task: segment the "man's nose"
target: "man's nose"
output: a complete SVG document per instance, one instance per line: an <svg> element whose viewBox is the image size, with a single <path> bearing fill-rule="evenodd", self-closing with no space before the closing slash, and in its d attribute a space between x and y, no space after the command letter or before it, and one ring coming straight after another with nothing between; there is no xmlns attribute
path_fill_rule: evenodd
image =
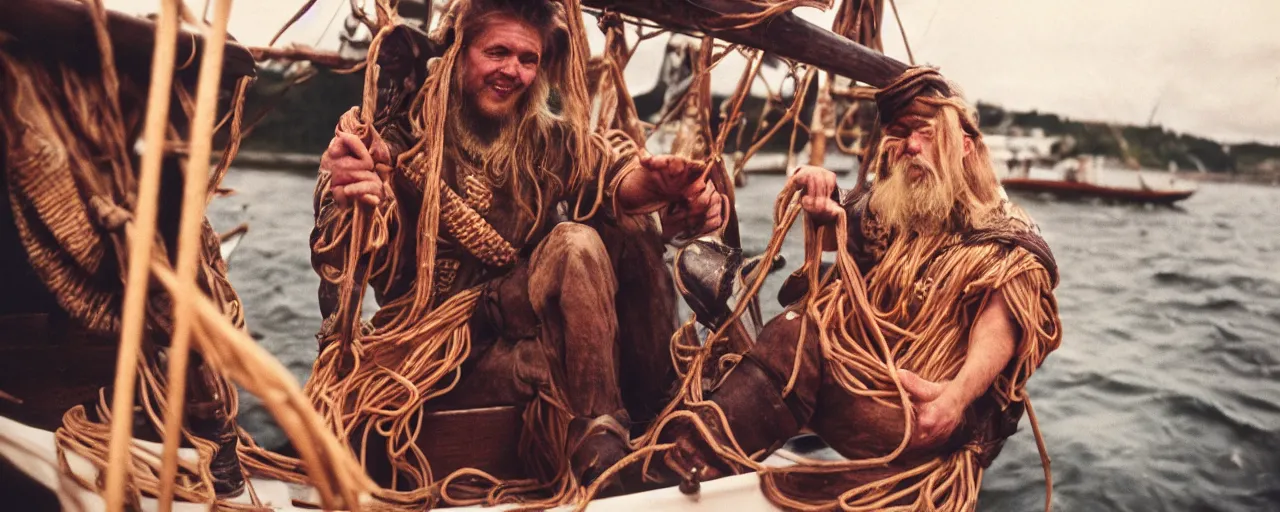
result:
<svg viewBox="0 0 1280 512"><path fill-rule="evenodd" d="M515 80L520 77L520 63L518 58L509 58L504 61L499 71L508 78Z"/></svg>
<svg viewBox="0 0 1280 512"><path fill-rule="evenodd" d="M911 156L919 155L923 149L922 143L918 137L913 135L907 139L905 146L905 153Z"/></svg>

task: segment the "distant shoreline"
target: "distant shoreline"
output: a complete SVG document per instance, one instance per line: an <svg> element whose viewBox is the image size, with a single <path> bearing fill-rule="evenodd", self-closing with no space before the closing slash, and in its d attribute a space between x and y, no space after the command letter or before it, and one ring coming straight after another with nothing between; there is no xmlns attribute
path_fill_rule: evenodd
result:
<svg viewBox="0 0 1280 512"><path fill-rule="evenodd" d="M246 150L238 152L232 166L269 170L278 170L296 172L316 172L320 164L320 154ZM1171 175L1176 178L1190 181L1214 183L1238 183L1267 186L1280 186L1280 175L1213 173L1205 173L1190 171L1180 171ZM747 172L751 174L784 174L785 155L778 153L763 153L756 156L748 165ZM837 164L835 170L842 175L853 170ZM807 155L797 155L796 162L801 163L809 161ZM1159 170L1143 170L1147 173L1167 173Z"/></svg>

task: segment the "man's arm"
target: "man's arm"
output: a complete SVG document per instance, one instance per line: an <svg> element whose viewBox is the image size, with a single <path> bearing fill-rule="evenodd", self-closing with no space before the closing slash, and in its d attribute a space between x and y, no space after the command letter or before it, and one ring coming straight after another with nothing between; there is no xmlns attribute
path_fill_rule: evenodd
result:
<svg viewBox="0 0 1280 512"><path fill-rule="evenodd" d="M614 194L619 213L632 215L650 213L669 206L678 206L665 212L664 225L680 225L686 227L685 232L702 234L717 229L722 225L728 211L727 196L723 195L705 175L706 171L704 164L681 157L670 155L646 156L640 158L623 171Z"/></svg>
<svg viewBox="0 0 1280 512"><path fill-rule="evenodd" d="M339 302L337 281L343 273L353 233L352 225L356 208L367 208L378 218L396 223L397 204L392 195L391 186L384 182L385 168L391 159L388 146L375 139L372 152L356 137L336 130L334 138L322 158L313 203L315 222L310 238L312 267L322 279L318 294L322 316L328 318ZM374 269L385 269L380 263L394 248L387 247L395 243L385 245L371 255L370 262ZM371 275L371 283L384 276ZM396 232L395 226L388 226L389 232ZM379 166L385 167L379 174Z"/></svg>
<svg viewBox="0 0 1280 512"><path fill-rule="evenodd" d="M979 314L971 330L969 347L966 358L961 369L944 394L951 394L953 399L966 407L983 394L991 385L998 374L1008 365L1013 353L1015 341L1015 327L1011 319L1011 315L1002 293L998 290L993 293L986 307Z"/></svg>
<svg viewBox="0 0 1280 512"><path fill-rule="evenodd" d="M916 421L913 443L920 446L932 446L946 440L960 423L967 408L990 388L995 379L1008 365L1014 350L1016 330L1008 307L1001 292L997 290L977 318L971 329L968 352L961 369L952 381L931 382L905 370L900 370L903 386L912 397L915 405Z"/></svg>

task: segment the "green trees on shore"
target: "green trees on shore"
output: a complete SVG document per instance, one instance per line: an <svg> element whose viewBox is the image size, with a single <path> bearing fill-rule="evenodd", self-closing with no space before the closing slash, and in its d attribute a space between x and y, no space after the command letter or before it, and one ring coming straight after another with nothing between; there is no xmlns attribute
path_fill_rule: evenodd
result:
<svg viewBox="0 0 1280 512"><path fill-rule="evenodd" d="M247 99L245 117L250 122L262 116L261 121L243 143L245 150L299 153L318 153L324 150L332 135L335 122L342 113L360 101L363 81L363 73L343 75L322 70L305 82L291 86L279 70L262 69ZM1125 140L1131 156L1144 168L1165 169L1172 162L1184 170L1203 169L1208 172L1280 177L1280 147L1256 143L1227 145L1202 137L1174 132L1159 126L1122 126L1117 130ZM1008 111L996 105L978 102L981 127L991 133L1039 128L1048 136L1064 137L1064 142L1058 149L1061 156L1068 157L1080 154L1097 154L1124 159L1115 129L1105 123L1072 120L1050 113ZM660 109L663 91L654 91L635 97L641 118L648 119ZM744 105L747 135L755 132L758 113L764 104L764 99L752 97ZM764 151L785 151L790 141L791 127L788 123L765 147ZM796 148L804 147L808 136L803 129L796 134ZM807 101L799 119L808 120L812 109L812 101ZM775 123L782 113L775 108L766 121ZM718 129L718 119L713 119L713 128ZM734 150L733 137L728 150ZM724 98L716 97L717 106Z"/></svg>

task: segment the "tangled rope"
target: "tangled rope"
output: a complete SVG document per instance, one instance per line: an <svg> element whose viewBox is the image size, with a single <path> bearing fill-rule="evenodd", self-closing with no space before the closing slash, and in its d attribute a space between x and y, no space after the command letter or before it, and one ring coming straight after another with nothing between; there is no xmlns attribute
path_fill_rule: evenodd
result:
<svg viewBox="0 0 1280 512"><path fill-rule="evenodd" d="M114 214L112 237L134 250L127 259L130 287L145 287L149 274L176 299L176 340L188 335L212 367L259 396L294 441L301 460L268 453L242 433L241 460L253 474L314 485L326 507L412 508L519 501L533 508L577 502L582 507L614 473L674 447L658 438L669 425L687 420L725 461L762 474L766 494L778 505L808 510L832 507L791 498L777 480L785 475L833 473L875 466L895 459L904 450L913 427L910 414L904 414L904 438L892 451L871 459L784 469L768 468L753 461L724 428L713 429L697 411L709 411L721 427L727 423L722 411L705 399L704 377L718 375L739 356L716 350L727 340L725 326L699 345L691 322L672 338L672 356L683 378L679 394L648 433L634 441L635 451L586 489L571 476L566 459L568 408L554 385L542 389L526 411L525 452L535 445L544 455L531 479L506 482L472 468L437 479L415 441L423 429L423 404L453 389L471 348L468 320L479 294L471 289L437 302L436 241L441 225L494 267L510 264L510 243L468 222L485 206L481 195L463 197L440 183L449 88L460 50L455 44L435 63L415 102L411 121L421 135L418 145L400 154L395 165L424 185L415 238L419 265L412 291L382 307L371 331L359 322L361 298L372 277L399 268L399 251L384 251L402 232L395 201L352 211L352 221L329 239L346 243L346 266L322 277L341 284L344 298L305 392L230 319L240 319L238 300L206 285L212 298L202 295L193 282L226 278L196 273L190 265L210 256L198 250L191 214L185 212L176 273L152 249L154 238L155 174L144 161L135 219ZM890 338L946 336L946 325L911 332L896 325L898 312L880 312L873 306L889 289L867 288L844 243L848 225L842 216L837 226L837 270L826 276L817 275L822 231L806 226L806 268L811 284L804 315L819 329L821 347L844 390L907 411L911 405L897 375L898 365L911 365L927 378L954 372L956 361L893 347ZM109 502L114 506L149 495L210 503L214 501L208 464L217 445L172 426L181 425L182 385L185 367L172 361L168 378L131 343L133 355L120 368L138 368L144 408L156 426L166 422L166 447L159 453L121 439L81 408L71 410L57 436L65 472L67 451L77 453L106 470ZM981 471L971 450L922 464L894 478L849 490L836 500L843 509L868 510L886 506L915 491L939 508L972 506ZM567 81L563 85L564 117L578 127L590 123L590 88L585 78L587 48L580 17L570 15ZM374 126L380 43L397 23L391 1L380 0L361 107L342 128L371 143L379 136ZM356 440L361 461L374 434L387 439L387 454L395 469L391 490L406 485L417 490L404 492L375 488L343 442ZM794 187L789 185L775 205L775 230L764 258L773 259L799 214ZM996 383L1003 403L1027 401L1022 388L1046 350L1025 353L1014 374ZM581 205L589 182L597 179L593 214L604 196L598 160L575 159L567 188L578 191ZM102 191L100 214L131 193L132 173L115 170L111 186L87 181ZM724 27L745 28L798 5L826 5L830 2L796 0L768 3L767 15L746 19L724 16ZM146 291L126 295L126 340L139 335ZM761 63L755 54L726 116L732 127ZM106 104L117 105L119 95L108 44L103 43ZM122 370L112 409L99 403L98 416L110 422L110 410L124 410L121 392L135 378ZM570 155L598 154L601 138L571 137ZM208 94L198 93L193 106L201 125L211 124ZM196 447L197 461L179 459L175 449L181 437ZM999 270L1008 275L1033 273L1033 264L1020 259ZM719 159L730 130L726 127L713 139L708 158ZM1044 306L1029 298L1009 300L1016 315ZM197 180L207 195L226 170L221 163L213 176ZM613 56L609 73L618 81L629 54ZM235 390L221 379L221 391L234 415ZM756 296L766 273L751 276L747 297ZM926 253L903 253L889 257L916 265ZM214 33L225 31L225 0L215 16ZM611 138L624 133L635 141L636 125L627 121ZM148 136L149 154L158 154L163 137ZM728 325L738 319L751 301L740 299ZM238 131L242 99L236 99L231 128ZM960 274L972 270L961 260L948 269ZM787 111L792 118L803 100L800 92ZM567 12L579 12L578 0L564 0ZM192 142L192 158L208 153ZM917 476L921 479L900 490L893 487ZM168 87L157 87L151 98L169 94ZM625 119L626 94L616 98ZM101 5L95 23L102 42ZM157 66L172 65L173 59L156 58ZM172 23L171 13L162 16L161 28ZM1057 334L1043 331L1027 335L1053 338ZM992 256L976 252L970 263ZM87 488L102 486L77 477ZM709 44L704 57L716 61ZM1018 286L1002 280L990 286ZM111 426L127 423L123 414ZM156 76L172 73L160 66Z"/></svg>
<svg viewBox="0 0 1280 512"><path fill-rule="evenodd" d="M178 134L167 113L168 98L191 99L181 84L172 83L177 2L165 2L160 16L144 135L147 146L138 175L133 173L123 117L139 115L141 108L126 110L120 102L126 98L139 107L137 82L117 77L103 5L92 1L89 9L102 63L95 71L71 63L0 51L0 64L6 69L5 120L9 193L26 194L13 204L28 211L18 220L32 237L23 241L30 255L45 249L48 258L33 259L36 270L79 322L122 337L112 405L102 395L93 415L81 406L68 411L54 437L62 471L86 488L103 492L109 509L120 510L129 502L136 507L143 496L207 503L216 502L210 463L221 444L182 429L186 362L182 361L179 331L185 330L208 366L218 368L219 375L202 375L223 418L234 417L238 408L234 381L258 396L301 451L309 479L328 508L354 507L373 486L349 453L325 430L291 375L243 331L243 312L218 254L216 237L200 213L218 179L199 172L208 160L220 72L222 37L229 3L222 1L210 32L196 99L182 108L194 121L191 162L197 172L188 169L185 206L177 249L179 273L172 269L156 229L160 167L169 138ZM134 388L150 426L164 435L165 447L157 448L132 440ZM97 479L72 470L71 453L87 461L99 472ZM233 99L232 138L235 133L246 82L241 81ZM170 341L167 376L154 344ZM177 445L184 441L195 448L195 459L177 458ZM29 200L51 208L24 209ZM153 282L167 293L147 293ZM250 486L251 507L261 506ZM234 151L234 140L223 155L226 162ZM123 304L119 301L121 287L126 288Z"/></svg>
<svg viewBox="0 0 1280 512"><path fill-rule="evenodd" d="M367 462L373 436L385 441L385 457L393 468L390 485L374 494L384 506L420 508L442 502L454 505L519 501L530 506L554 506L576 500L582 491L569 472L566 437L570 415L564 397L553 384L542 387L524 412L525 428L521 441L533 474L527 480L503 481L476 469L464 469L444 477L433 474L427 457L417 443L424 425L424 405L453 389L461 377L461 364L471 352L470 318L480 295L478 288L445 295L448 269L437 258L437 237L448 233L473 255L492 267L504 268L514 263L517 250L481 217L492 197L485 186L459 179L466 198L445 184L443 173L451 89L466 27L453 16L468 11L470 3L462 0L446 15L441 27L455 43L430 64L429 74L413 101L409 119L418 142L395 157L394 167L422 192L415 232L404 232L395 198L338 215L351 215L349 222L333 222L313 249L318 255L345 249L341 267L322 271L323 279L340 285L340 302L324 335L306 392L330 429L340 438L348 440L360 461ZM559 84L564 118L569 126L585 128L589 121L589 95L585 75L588 51L580 17L568 16L570 38L565 58L564 83ZM566 137L566 153L579 156L572 161L566 188L579 191L579 205L591 204L585 215L593 215L603 200L603 160L586 156L604 154L604 138L585 136L585 130ZM378 56L383 38L399 23L388 2L379 1L378 31L370 47L362 108L343 117L338 130L358 135L369 145L379 138L370 116L376 111ZM381 305L368 326L359 322L362 294L372 279L398 269L401 244L415 244L416 274L409 291ZM257 469L265 475L299 482L294 460L263 455ZM576 0L563 1L567 13L581 10ZM594 179L595 200L584 195Z"/></svg>
<svg viewBox="0 0 1280 512"><path fill-rule="evenodd" d="M954 376L963 360L963 347L901 342L905 340L963 340L958 331L966 328L947 315L932 315L922 329L904 330L905 310L883 311L872 305L882 303L896 286L936 255L939 244L956 242L945 238L910 249L898 243L865 280L847 247L848 220L842 214L833 228L817 228L806 222L804 271L812 285L804 301L805 329L816 328L824 362L843 391L901 411L911 411L911 400L901 383L898 368L909 367L928 380ZM913 414L903 413L903 437L889 453L865 459L835 462L810 462L786 468L765 467L741 449L728 427L728 419L715 403L705 400L706 376L735 356L717 356L716 345L727 342L726 330L744 311L749 298L755 295L763 284L764 272L756 273L731 317L699 347L692 320L673 337L672 353L683 378L678 395L647 433L633 441L634 453L605 474L614 474L626 465L642 461L646 473L654 455L670 450L676 445L659 441L667 427L678 421L687 422L721 460L741 470L760 472L764 493L776 505L793 510L971 510L976 504L982 471L978 458L983 447L968 444L958 452L933 458L887 478L880 478L845 491L831 501L814 502L797 498L780 481L797 476L835 474L880 467L897 459L907 447L914 427ZM1023 336L1013 373L999 376L993 387L1002 407L1015 401L1030 403L1023 390L1027 378L1060 339L1056 319L1044 316L1052 311L1049 276L1029 254L1000 258L996 247L988 245L952 258L942 258L941 275L975 276L983 280L957 279L951 294L933 294L929 301L950 301L973 290L988 290L969 299L986 303L992 290L1001 289L1019 325L1032 327ZM775 230L763 258L775 256L799 213L799 191L789 182L775 206ZM836 266L827 276L818 276L824 229L835 229L837 243ZM1046 472L1047 491L1051 497L1051 477L1034 413L1030 414ZM789 394L798 374L800 350L783 395ZM798 344L807 339L802 329ZM985 269L991 261L1003 262Z"/></svg>

